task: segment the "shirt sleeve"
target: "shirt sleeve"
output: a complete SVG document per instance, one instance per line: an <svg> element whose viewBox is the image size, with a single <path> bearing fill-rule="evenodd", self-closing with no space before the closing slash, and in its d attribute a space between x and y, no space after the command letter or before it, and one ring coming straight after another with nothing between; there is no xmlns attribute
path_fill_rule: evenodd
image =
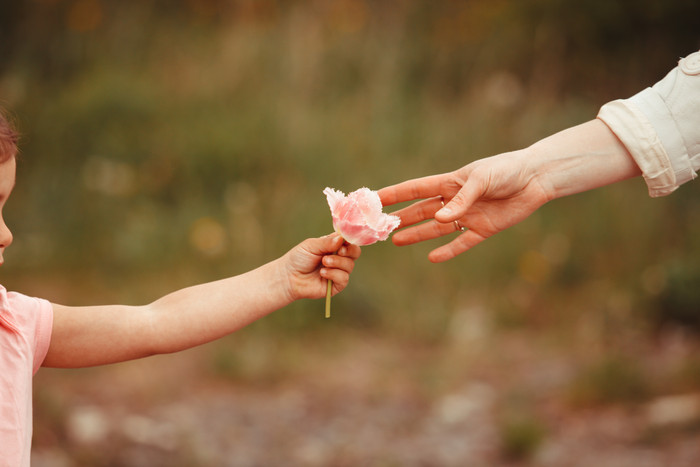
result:
<svg viewBox="0 0 700 467"><path fill-rule="evenodd" d="M660 81L654 85L627 99L609 102L601 108L598 116L616 135L626 147L640 168L647 184L650 196L655 197L668 195L684 183L697 177L696 173L700 168L700 50L679 61L679 64Z"/></svg>
<svg viewBox="0 0 700 467"><path fill-rule="evenodd" d="M53 323L53 308L50 302L46 300L38 298L26 296L15 292L7 292L7 299L10 304L10 308L15 311L15 319L19 328L23 330L22 333L28 340L32 357L33 375L39 370L47 354L49 347L51 338Z"/></svg>

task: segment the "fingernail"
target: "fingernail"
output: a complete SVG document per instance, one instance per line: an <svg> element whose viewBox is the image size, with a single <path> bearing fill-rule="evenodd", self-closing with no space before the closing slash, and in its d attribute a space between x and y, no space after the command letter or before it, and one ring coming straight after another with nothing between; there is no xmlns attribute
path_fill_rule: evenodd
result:
<svg viewBox="0 0 700 467"><path fill-rule="evenodd" d="M448 216L452 214L452 209L448 207L444 207L437 212L441 214L441 215Z"/></svg>

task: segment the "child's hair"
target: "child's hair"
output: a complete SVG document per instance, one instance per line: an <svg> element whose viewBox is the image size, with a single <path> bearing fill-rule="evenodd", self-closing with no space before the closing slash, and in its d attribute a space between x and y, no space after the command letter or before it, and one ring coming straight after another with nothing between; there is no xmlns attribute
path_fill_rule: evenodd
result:
<svg viewBox="0 0 700 467"><path fill-rule="evenodd" d="M0 107L0 164L16 156L19 148L17 147L19 136L17 132L6 116L5 112Z"/></svg>

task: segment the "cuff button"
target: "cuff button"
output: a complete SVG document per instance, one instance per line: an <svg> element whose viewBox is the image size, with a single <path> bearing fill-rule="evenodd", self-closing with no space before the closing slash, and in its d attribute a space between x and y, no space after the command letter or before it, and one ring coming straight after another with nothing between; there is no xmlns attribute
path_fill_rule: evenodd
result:
<svg viewBox="0 0 700 467"><path fill-rule="evenodd" d="M695 75L700 74L700 52L696 52L692 54L679 61L679 66L684 73L688 75Z"/></svg>

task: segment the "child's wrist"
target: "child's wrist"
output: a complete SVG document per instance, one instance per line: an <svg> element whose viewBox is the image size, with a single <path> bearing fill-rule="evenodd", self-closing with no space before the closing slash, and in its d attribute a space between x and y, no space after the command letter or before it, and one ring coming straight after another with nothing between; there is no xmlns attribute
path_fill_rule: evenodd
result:
<svg viewBox="0 0 700 467"><path fill-rule="evenodd" d="M275 278L271 281L271 286L274 286L274 290L269 291L272 293L279 293L279 299L283 304L282 306L285 306L301 298L298 294L294 285L292 270L289 265L290 260L289 253L269 263L271 270L270 275Z"/></svg>
<svg viewBox="0 0 700 467"><path fill-rule="evenodd" d="M263 288L262 293L265 300L275 309L283 307L289 304L295 300L288 269L286 266L285 255L267 263L257 269L261 276L260 282Z"/></svg>

